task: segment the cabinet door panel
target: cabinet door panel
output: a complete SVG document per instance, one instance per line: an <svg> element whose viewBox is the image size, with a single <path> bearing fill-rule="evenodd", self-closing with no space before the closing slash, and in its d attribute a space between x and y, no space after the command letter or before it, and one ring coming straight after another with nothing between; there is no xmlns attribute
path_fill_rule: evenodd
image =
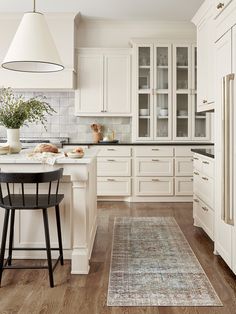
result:
<svg viewBox="0 0 236 314"><path fill-rule="evenodd" d="M177 177L179 178L175 178L175 195L182 196L193 195L193 179L188 177Z"/></svg>
<svg viewBox="0 0 236 314"><path fill-rule="evenodd" d="M127 158L98 158L97 167L97 175L100 176L130 176L131 174L131 159Z"/></svg>
<svg viewBox="0 0 236 314"><path fill-rule="evenodd" d="M193 159L191 158L176 158L175 161L175 175L178 176L192 176L193 170Z"/></svg>
<svg viewBox="0 0 236 314"><path fill-rule="evenodd" d="M105 57L105 74L104 78L105 82L104 91L104 106L106 111L110 113L118 113L125 114L125 113L129 114L131 110L131 82L130 75L131 71L130 66L130 56L124 55L109 55Z"/></svg>
<svg viewBox="0 0 236 314"><path fill-rule="evenodd" d="M131 179L129 178L124 178L120 177L112 178L113 177L108 178L98 177L97 182L97 195L100 196L130 196L131 192Z"/></svg>
<svg viewBox="0 0 236 314"><path fill-rule="evenodd" d="M147 178L136 178L136 195L143 196L169 196L173 195L173 178L151 178L153 179Z"/></svg>
<svg viewBox="0 0 236 314"><path fill-rule="evenodd" d="M171 158L152 158L154 159L148 158L137 158L135 162L136 164L136 175L139 176L173 176L173 159Z"/></svg>
<svg viewBox="0 0 236 314"><path fill-rule="evenodd" d="M79 79L78 86L79 90L78 92L79 108L79 112L84 113L101 113L103 110L103 57L100 55L79 55L79 63L78 68L79 74L78 81Z"/></svg>

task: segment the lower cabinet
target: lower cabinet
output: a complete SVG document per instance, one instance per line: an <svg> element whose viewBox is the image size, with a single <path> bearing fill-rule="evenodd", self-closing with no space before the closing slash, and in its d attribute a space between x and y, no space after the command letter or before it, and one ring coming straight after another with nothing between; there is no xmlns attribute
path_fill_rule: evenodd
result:
<svg viewBox="0 0 236 314"><path fill-rule="evenodd" d="M98 196L130 196L131 194L131 178L119 177L111 178L113 177L107 178L109 177L98 177L97 182L97 190Z"/></svg>
<svg viewBox="0 0 236 314"><path fill-rule="evenodd" d="M163 158L136 158L135 161L136 168L135 171L136 176L173 176L173 158L167 158L161 157Z"/></svg>
<svg viewBox="0 0 236 314"><path fill-rule="evenodd" d="M194 197L193 198L193 216L195 225L202 228L208 235L214 241L214 159L198 154L195 154L193 159L194 161L194 168L193 175L194 179L193 190Z"/></svg>
<svg viewBox="0 0 236 314"><path fill-rule="evenodd" d="M98 158L97 165L97 175L100 176L131 176L131 159L129 158L118 158L108 157L106 158Z"/></svg>
<svg viewBox="0 0 236 314"><path fill-rule="evenodd" d="M214 211L197 197L197 196L194 195L193 209L194 213L194 217L197 225L201 227L208 235L213 241L214 239Z"/></svg>
<svg viewBox="0 0 236 314"><path fill-rule="evenodd" d="M175 195L184 196L189 196L193 195L193 178L185 177L176 177L175 180Z"/></svg>
<svg viewBox="0 0 236 314"><path fill-rule="evenodd" d="M173 196L174 191L173 186L174 188L174 179L170 177L166 177L166 178L162 177L158 178L153 178L139 177L141 178L136 178L136 195L141 196Z"/></svg>

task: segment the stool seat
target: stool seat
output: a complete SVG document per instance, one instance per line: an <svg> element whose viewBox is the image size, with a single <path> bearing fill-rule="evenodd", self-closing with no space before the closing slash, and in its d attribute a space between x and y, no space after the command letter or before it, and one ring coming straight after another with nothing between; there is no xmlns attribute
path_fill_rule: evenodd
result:
<svg viewBox="0 0 236 314"><path fill-rule="evenodd" d="M17 210L24 209L24 210L31 209L41 209L45 208L54 207L60 203L63 200L64 196L63 194L52 194L51 193L50 198L48 194L38 194L38 198L37 200L34 194L25 194L24 197L24 201L21 194L20 195L14 194L10 194L10 196L8 195L3 198L3 202L0 202L0 207L7 209L19 209Z"/></svg>

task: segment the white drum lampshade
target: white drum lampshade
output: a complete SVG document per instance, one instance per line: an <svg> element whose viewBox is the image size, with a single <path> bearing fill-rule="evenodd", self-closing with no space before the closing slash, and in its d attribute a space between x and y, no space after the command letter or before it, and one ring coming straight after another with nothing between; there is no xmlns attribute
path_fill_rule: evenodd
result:
<svg viewBox="0 0 236 314"><path fill-rule="evenodd" d="M10 46L6 56L2 64L3 68L15 71L26 72L36 72L34 73L53 72L60 71L64 69L49 29L45 18L43 14L38 12L26 12L24 15Z"/></svg>

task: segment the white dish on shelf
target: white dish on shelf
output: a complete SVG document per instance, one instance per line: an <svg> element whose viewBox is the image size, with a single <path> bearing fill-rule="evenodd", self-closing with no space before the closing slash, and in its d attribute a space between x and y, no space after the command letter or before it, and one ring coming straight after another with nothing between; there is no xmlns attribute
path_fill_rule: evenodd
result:
<svg viewBox="0 0 236 314"><path fill-rule="evenodd" d="M163 108L161 109L160 110L159 115L162 116L168 116L168 109Z"/></svg>
<svg viewBox="0 0 236 314"><path fill-rule="evenodd" d="M139 115L142 116L149 116L149 109L139 109Z"/></svg>

